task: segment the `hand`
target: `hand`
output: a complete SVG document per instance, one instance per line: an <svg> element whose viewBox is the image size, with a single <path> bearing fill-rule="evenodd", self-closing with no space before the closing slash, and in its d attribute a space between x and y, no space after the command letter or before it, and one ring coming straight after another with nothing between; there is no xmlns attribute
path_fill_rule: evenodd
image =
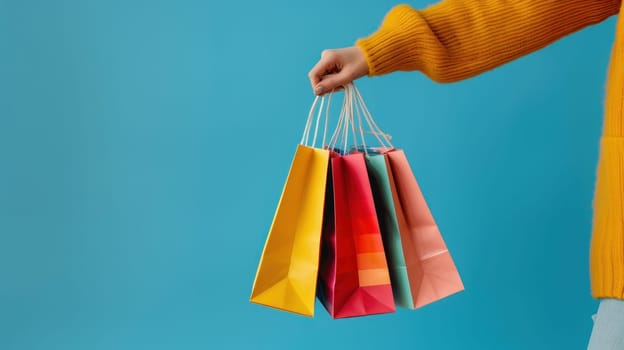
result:
<svg viewBox="0 0 624 350"><path fill-rule="evenodd" d="M368 65L363 52L358 46L345 48L328 50L324 50L321 55L321 58L308 75L315 94L322 95L327 92L337 89L351 82L356 79L368 74Z"/></svg>

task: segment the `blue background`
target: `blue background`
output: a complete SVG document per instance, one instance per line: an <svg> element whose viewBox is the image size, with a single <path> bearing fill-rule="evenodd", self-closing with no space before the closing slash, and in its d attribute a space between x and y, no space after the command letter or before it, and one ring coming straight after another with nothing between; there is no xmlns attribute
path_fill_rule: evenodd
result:
<svg viewBox="0 0 624 350"><path fill-rule="evenodd" d="M257 262L313 95L306 76L322 49L345 46L374 31L395 1L362 2L357 0L301 2L278 0L255 1L67 0L62 1L0 0L0 348L4 350L143 349L369 349L394 348L449 349L583 349L587 344L597 303L589 295L588 260L592 196L602 119L604 84L615 23L615 17L493 71L456 84L436 84L417 71L361 80L358 84L379 124L405 149L464 280L466 291L416 311L399 310L397 314L333 321L318 304L314 320L248 303ZM428 2L412 1L418 9Z"/></svg>

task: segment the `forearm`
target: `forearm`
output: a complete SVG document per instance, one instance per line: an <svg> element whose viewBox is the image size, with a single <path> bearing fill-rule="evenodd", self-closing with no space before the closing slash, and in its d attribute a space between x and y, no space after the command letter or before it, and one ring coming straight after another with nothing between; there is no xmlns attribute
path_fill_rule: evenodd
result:
<svg viewBox="0 0 624 350"><path fill-rule="evenodd" d="M620 0L445 0L421 10L416 10L407 5L399 5L389 12L378 31L356 43L363 51L369 64L369 76L386 74L398 70L419 70L437 82L451 82L465 79L496 67L544 47L562 37L603 20L619 12Z"/></svg>

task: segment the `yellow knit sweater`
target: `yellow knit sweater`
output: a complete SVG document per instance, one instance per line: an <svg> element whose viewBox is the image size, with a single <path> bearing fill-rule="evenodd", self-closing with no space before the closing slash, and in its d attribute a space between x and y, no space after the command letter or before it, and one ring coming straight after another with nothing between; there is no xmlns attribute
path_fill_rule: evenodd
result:
<svg viewBox="0 0 624 350"><path fill-rule="evenodd" d="M598 23L619 12L622 0L443 0L422 10L417 10L407 5L399 5L388 13L379 29L367 38L359 39L356 43L364 52L368 63L370 76L380 75L400 70L419 70L437 82L453 82L468 78L494 68L546 46L558 39L590 25ZM624 20L620 17L617 24L616 39L612 50L607 83L603 136L601 142L594 203L594 214L590 258L590 267L593 296L597 298L613 298L624 299L624 123L623 119L624 91Z"/></svg>

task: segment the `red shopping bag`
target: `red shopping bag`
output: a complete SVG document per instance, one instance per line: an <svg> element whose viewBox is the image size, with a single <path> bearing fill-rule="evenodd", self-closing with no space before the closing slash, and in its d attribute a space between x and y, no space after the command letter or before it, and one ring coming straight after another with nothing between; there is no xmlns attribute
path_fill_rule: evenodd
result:
<svg viewBox="0 0 624 350"><path fill-rule="evenodd" d="M395 306L389 274L372 193L366 167L364 155L359 153L341 156L334 152L331 157L330 174L328 183L319 273L319 286L318 297L333 318L341 318L395 312Z"/></svg>

